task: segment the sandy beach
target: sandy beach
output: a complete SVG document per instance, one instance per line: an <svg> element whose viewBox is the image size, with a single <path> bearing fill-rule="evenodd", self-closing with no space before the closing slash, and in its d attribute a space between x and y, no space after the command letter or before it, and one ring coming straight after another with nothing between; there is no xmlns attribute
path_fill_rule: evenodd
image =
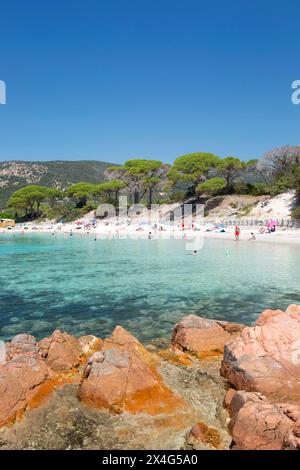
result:
<svg viewBox="0 0 300 470"><path fill-rule="evenodd" d="M142 226L135 223L128 225L124 223L117 224L108 222L97 221L94 226L92 224L85 226L83 222L80 226L78 223L54 224L48 223L34 223L18 224L15 228L9 229L1 229L0 234L21 234L26 235L37 233L47 233L52 236L63 234L66 238L67 236L86 237L93 237L97 239L112 239L117 238L124 239L128 238L133 239L181 239L191 240L197 236L225 240L231 240L236 242L234 234L234 226L231 225L220 228L208 228L204 225L195 230L187 229L183 229L179 226L171 226L164 225L162 230L146 224ZM276 231L271 233L260 233L261 226L240 226L241 232L239 242L260 243L258 242L271 243L300 244L300 228L276 227ZM250 239L254 233L255 240Z"/></svg>

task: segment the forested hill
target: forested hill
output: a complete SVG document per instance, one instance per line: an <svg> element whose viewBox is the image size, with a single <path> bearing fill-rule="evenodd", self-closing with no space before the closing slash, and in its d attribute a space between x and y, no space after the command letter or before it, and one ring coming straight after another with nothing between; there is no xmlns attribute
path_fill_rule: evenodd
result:
<svg viewBox="0 0 300 470"><path fill-rule="evenodd" d="M107 167L113 164L100 161L91 161L85 160L83 161L39 161L35 162L19 161L14 161L0 162L0 209L4 208L7 200L12 193L18 189L29 184L36 184L63 189L74 183L85 181L95 183L104 181L104 173Z"/></svg>

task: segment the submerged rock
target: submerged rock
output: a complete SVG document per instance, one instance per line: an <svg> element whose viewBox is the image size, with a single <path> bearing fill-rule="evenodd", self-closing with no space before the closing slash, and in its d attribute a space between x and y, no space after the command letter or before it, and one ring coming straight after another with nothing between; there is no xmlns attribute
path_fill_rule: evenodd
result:
<svg viewBox="0 0 300 470"><path fill-rule="evenodd" d="M222 321L213 320L193 315L185 316L178 324L176 324L173 331L172 342L174 346L184 351L188 351L196 354L211 353L215 352L222 353L226 342L243 330L244 325Z"/></svg>
<svg viewBox="0 0 300 470"><path fill-rule="evenodd" d="M257 391L266 395L274 401L286 400L298 401L300 394L300 308L296 306L290 306L286 312L278 310L265 310L258 319L255 327L248 327L243 330L240 335L230 341L225 345L224 356L221 368L221 374L226 377L237 390Z"/></svg>

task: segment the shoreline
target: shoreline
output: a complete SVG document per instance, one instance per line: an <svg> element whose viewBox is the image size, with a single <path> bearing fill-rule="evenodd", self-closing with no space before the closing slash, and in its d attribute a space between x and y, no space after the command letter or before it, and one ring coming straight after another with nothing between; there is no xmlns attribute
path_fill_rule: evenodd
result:
<svg viewBox="0 0 300 470"><path fill-rule="evenodd" d="M150 226L143 226L143 229L135 225L128 227L108 225L97 225L97 227L85 228L78 229L76 224L66 224L59 228L55 225L51 226L48 224L42 227L32 224L27 224L28 228L17 228L9 230L3 228L0 232L0 236L5 235L48 234L53 236L58 235L63 235L66 237L71 234L77 238L88 237L95 237L100 240L109 239L148 239L148 235L151 234L151 239L190 240L197 235L206 239L214 239L245 243L246 242L252 243L291 244L295 245L300 244L300 229L295 228L289 229L285 229L277 228L276 232L272 233L265 233L261 234L259 230L262 226L250 226L242 227L239 242L235 240L233 227L227 228L225 232L221 232L216 230L208 231L202 228L196 231L188 230L182 230L178 228L172 229L166 229L162 231L155 230ZM255 236L256 240L249 240L252 232Z"/></svg>

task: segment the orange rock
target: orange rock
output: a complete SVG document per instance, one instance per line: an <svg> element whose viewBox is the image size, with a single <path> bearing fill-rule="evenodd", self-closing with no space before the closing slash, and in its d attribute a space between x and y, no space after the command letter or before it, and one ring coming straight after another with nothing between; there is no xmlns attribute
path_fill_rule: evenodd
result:
<svg viewBox="0 0 300 470"><path fill-rule="evenodd" d="M285 312L268 310L262 313L256 323L257 326L243 329L240 335L228 342L225 346L221 370L221 374L225 376L234 387L239 390L258 391L277 401L283 400L298 401L300 392L300 312L293 306Z"/></svg>
<svg viewBox="0 0 300 470"><path fill-rule="evenodd" d="M24 334L19 334L12 339L11 342L7 343L6 348L6 356L7 360L10 360L17 356L30 353L34 354L38 352L38 349L35 337L30 335Z"/></svg>
<svg viewBox="0 0 300 470"><path fill-rule="evenodd" d="M281 404L273 404L268 402L265 397L260 397L247 391L245 396L241 398L239 405L234 407L233 411L233 417L229 426L232 432L233 442L233 448L239 450L295 450L300 448L300 441L298 433L300 423L299 419L300 413L300 406ZM237 395L242 393L237 391Z"/></svg>
<svg viewBox="0 0 300 470"><path fill-rule="evenodd" d="M121 327L117 327L110 338L104 341L102 351L94 355L88 362L79 393L80 398L89 405L108 409L118 413L125 411L136 413L144 411L150 414L155 414L169 411L178 407L183 406L184 402L170 391L164 384L156 368L159 362L158 358L150 353L129 333Z"/></svg>
<svg viewBox="0 0 300 470"><path fill-rule="evenodd" d="M40 355L44 358L48 366L55 371L62 371L70 369L79 365L81 356L84 354L79 340L65 332L61 332L60 330L55 330L51 336L42 340L38 343Z"/></svg>
<svg viewBox="0 0 300 470"><path fill-rule="evenodd" d="M196 424L195 424L191 430L190 435L198 441L204 443L202 444L207 444L217 449L220 446L221 442L221 437L219 433L216 429L209 427L205 424L200 422Z"/></svg>
<svg viewBox="0 0 300 470"><path fill-rule="evenodd" d="M174 346L183 350L202 355L200 354L211 352L223 352L225 343L234 336L241 332L244 326L238 324L208 319L194 315L190 315L183 318L179 323L175 325L172 338L172 342Z"/></svg>
<svg viewBox="0 0 300 470"><path fill-rule="evenodd" d="M79 342L82 350L85 355L90 355L94 352L98 351L102 348L103 344L103 341L99 338L96 337L92 335L87 335L79 338Z"/></svg>
<svg viewBox="0 0 300 470"><path fill-rule="evenodd" d="M226 392L226 394L224 398L223 404L224 408L229 409L231 402L236 392L236 390L231 388Z"/></svg>
<svg viewBox="0 0 300 470"><path fill-rule="evenodd" d="M26 407L28 402L38 390L39 386L44 383L48 376L48 369L43 360L37 355L36 357L26 356L18 356L12 360L0 366L0 426L13 421Z"/></svg>

